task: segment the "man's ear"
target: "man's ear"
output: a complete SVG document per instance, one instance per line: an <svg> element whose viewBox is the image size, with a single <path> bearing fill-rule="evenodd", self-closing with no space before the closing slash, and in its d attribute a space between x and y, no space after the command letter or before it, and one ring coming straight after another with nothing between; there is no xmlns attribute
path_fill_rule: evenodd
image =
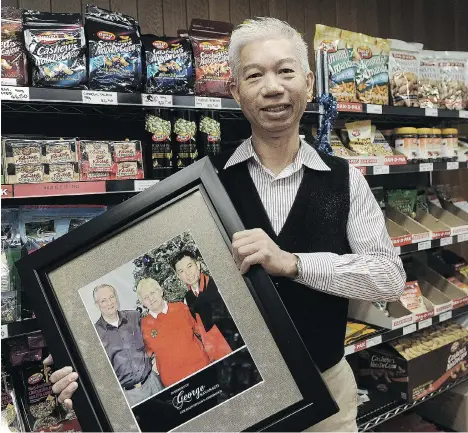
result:
<svg viewBox="0 0 468 433"><path fill-rule="evenodd" d="M239 105L239 91L238 84L236 81L232 81L230 84L230 91L233 97Z"/></svg>
<svg viewBox="0 0 468 433"><path fill-rule="evenodd" d="M314 83L315 79L314 74L312 71L309 71L306 77L307 87L307 94L310 95L311 95L313 91Z"/></svg>

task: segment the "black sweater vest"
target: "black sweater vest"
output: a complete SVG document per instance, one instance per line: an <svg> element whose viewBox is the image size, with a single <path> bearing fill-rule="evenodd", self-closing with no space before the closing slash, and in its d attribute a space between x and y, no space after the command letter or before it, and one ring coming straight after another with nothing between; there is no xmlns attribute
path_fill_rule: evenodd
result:
<svg viewBox="0 0 468 433"><path fill-rule="evenodd" d="M304 175L291 210L280 233L276 235L248 170L246 162L223 169L233 151L212 158L220 178L240 217L247 229L262 228L283 250L293 253L306 253L329 252L341 255L350 252L346 229L350 205L349 182L349 168L346 160L323 154L319 155L332 171L317 171L305 167ZM287 278L271 277L297 329L317 366L322 372L338 363L344 355L344 342L347 318L348 300L313 289Z"/></svg>

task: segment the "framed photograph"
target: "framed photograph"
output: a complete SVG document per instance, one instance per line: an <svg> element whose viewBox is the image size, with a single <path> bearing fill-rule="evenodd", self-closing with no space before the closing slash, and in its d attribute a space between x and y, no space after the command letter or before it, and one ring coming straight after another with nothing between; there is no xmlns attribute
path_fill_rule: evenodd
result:
<svg viewBox="0 0 468 433"><path fill-rule="evenodd" d="M209 159L205 158L97 217L21 260L18 265L23 284L34 302L36 314L54 357L55 369L70 364L79 374L79 386L73 397L74 407L84 431L300 431L336 413L337 407L294 326L271 280L260 266L252 267L245 277L241 275L232 257L230 246L233 233L243 230L243 226Z"/></svg>

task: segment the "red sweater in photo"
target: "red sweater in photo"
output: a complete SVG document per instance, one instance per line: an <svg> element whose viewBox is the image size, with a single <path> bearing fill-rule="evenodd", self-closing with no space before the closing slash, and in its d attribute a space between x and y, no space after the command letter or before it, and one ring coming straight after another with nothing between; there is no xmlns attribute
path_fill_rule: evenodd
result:
<svg viewBox="0 0 468 433"><path fill-rule="evenodd" d="M166 387L171 385L207 366L210 362L201 342L195 335L197 325L186 305L180 301L175 303L168 303L168 310L166 314L160 313L155 319L150 313L141 320L141 327L146 349L149 354L155 353L156 363L162 383Z"/></svg>

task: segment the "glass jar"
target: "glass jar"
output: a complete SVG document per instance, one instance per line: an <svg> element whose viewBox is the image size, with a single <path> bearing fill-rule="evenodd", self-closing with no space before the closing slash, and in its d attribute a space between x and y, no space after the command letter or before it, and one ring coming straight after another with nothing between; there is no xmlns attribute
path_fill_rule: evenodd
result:
<svg viewBox="0 0 468 433"><path fill-rule="evenodd" d="M407 158L408 162L417 162L417 129L412 127L403 127L395 129L395 150L401 154L404 154Z"/></svg>
<svg viewBox="0 0 468 433"><path fill-rule="evenodd" d="M420 162L430 162L433 160L432 153L432 128L418 128L417 130L418 138L418 142L417 146L418 150L418 158Z"/></svg>
<svg viewBox="0 0 468 433"><path fill-rule="evenodd" d="M440 162L443 160L442 155L442 133L441 129L437 128L433 128L432 131L433 136L432 137L432 150L434 157L434 162Z"/></svg>
<svg viewBox="0 0 468 433"><path fill-rule="evenodd" d="M457 161L458 157L455 154L455 150L458 146L458 130L455 128L446 128L442 130L442 156L448 159L446 161Z"/></svg>

